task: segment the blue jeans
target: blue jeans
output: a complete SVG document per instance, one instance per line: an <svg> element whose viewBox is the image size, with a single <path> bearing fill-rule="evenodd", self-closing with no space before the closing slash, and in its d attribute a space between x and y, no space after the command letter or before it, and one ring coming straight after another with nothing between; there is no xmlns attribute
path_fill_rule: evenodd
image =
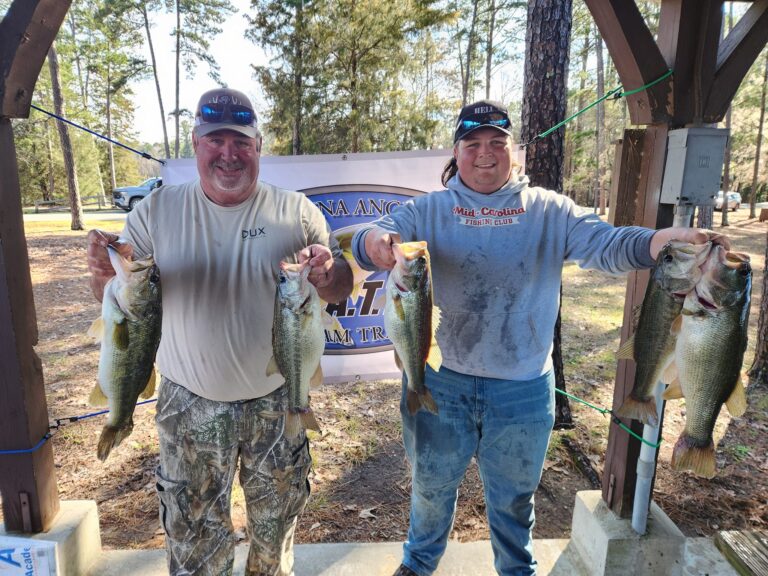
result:
<svg viewBox="0 0 768 576"><path fill-rule="evenodd" d="M536 574L536 562L533 557L534 494L540 480L548 444L554 421L554 376L553 371L531 381L515 381L469 376L443 368L437 373L427 366L426 384L438 406L438 416L421 409L411 417L405 405L405 376L400 407L405 449L412 468L412 488L410 522L408 538L404 545L404 564L421 576L432 574L445 550L454 519L458 488L472 457L476 457L484 490L496 571L503 576Z"/></svg>

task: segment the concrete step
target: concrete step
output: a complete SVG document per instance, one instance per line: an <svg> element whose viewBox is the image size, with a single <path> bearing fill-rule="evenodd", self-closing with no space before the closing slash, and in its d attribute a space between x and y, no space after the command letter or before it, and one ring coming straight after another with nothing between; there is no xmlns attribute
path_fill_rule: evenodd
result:
<svg viewBox="0 0 768 576"><path fill-rule="evenodd" d="M393 542L381 543L359 543L305 544L295 546L295 576L391 576L402 560L402 544ZM165 550L103 551L88 576L161 576L167 574ZM491 547L488 541L462 543L451 541L434 576L478 576L495 574ZM534 544L535 555L539 563L539 576L575 576L585 573L573 563L568 550L569 540L536 540ZM248 545L241 545L236 550L235 575L243 575Z"/></svg>

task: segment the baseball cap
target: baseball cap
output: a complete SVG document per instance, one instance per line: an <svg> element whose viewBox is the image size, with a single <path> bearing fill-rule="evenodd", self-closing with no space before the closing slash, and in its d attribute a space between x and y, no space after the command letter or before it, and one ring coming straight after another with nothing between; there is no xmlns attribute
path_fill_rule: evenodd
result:
<svg viewBox="0 0 768 576"><path fill-rule="evenodd" d="M472 132L478 129L488 127L494 128L512 137L510 130L511 124L508 115L508 110L503 104L497 101L489 100L482 100L463 107L459 115L454 135L454 144Z"/></svg>
<svg viewBox="0 0 768 576"><path fill-rule="evenodd" d="M206 92L200 97L195 113L194 132L200 137L217 130L232 130L254 139L258 135L257 124L257 118L250 101L244 93L230 88L217 88Z"/></svg>

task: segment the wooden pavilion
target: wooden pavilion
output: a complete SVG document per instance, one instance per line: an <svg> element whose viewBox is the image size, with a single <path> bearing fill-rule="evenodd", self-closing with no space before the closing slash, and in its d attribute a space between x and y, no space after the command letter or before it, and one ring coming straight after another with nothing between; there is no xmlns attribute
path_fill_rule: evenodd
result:
<svg viewBox="0 0 768 576"><path fill-rule="evenodd" d="M674 75L627 98L632 123L642 128L627 131L623 143L619 190L616 221L658 228L672 224L675 205L660 203L669 131L675 128L709 126L722 120L741 81L768 40L768 0L749 1L748 11L722 41L723 0L661 0L659 31L655 40L633 0L585 0L602 34L626 91L646 85L673 69ZM35 84L45 58L72 0L15 0L0 24L0 247L0 452L35 447L50 430L41 363L35 352L38 335L26 243L24 233L16 157L11 119L28 117ZM48 529L60 507L51 444L45 441L39 449L23 453L0 455L0 485L6 529L34 534ZM640 443L612 424L603 479L603 499L616 514L625 518L631 513L636 476L635 467ZM649 272L631 273L627 286L622 340L630 336L632 309L642 301ZM618 407L633 387L634 363L622 359L617 368L614 408ZM639 432L643 426L636 422L625 422Z"/></svg>

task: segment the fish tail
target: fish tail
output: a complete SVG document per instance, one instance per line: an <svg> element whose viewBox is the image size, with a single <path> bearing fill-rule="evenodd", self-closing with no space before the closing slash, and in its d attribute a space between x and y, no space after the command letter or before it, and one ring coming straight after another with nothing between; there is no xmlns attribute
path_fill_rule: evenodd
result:
<svg viewBox="0 0 768 576"><path fill-rule="evenodd" d="M112 449L118 446L127 436L131 434L133 427L133 423L131 420L126 426L120 427L104 426L99 439L97 449L97 456L101 461L105 461Z"/></svg>
<svg viewBox="0 0 768 576"><path fill-rule="evenodd" d="M433 398L429 389L425 387L422 394L420 396L421 405L427 410L433 414L438 415L438 408L436 403Z"/></svg>
<svg viewBox="0 0 768 576"><path fill-rule="evenodd" d="M408 389L406 396L406 404L408 411L411 416L415 415L421 406L421 401L418 393L412 390Z"/></svg>
<svg viewBox="0 0 768 576"><path fill-rule="evenodd" d="M418 410L422 407L433 414L438 414L438 408L430 392L427 388L424 388L422 392L418 392L408 389L406 397L406 403L408 410L411 415L415 415Z"/></svg>
<svg viewBox="0 0 768 576"><path fill-rule="evenodd" d="M678 470L690 470L700 476L707 478L711 478L715 476L716 470L714 444L711 438L706 446L700 446L689 436L683 432L674 447L671 462L673 469Z"/></svg>
<svg viewBox="0 0 768 576"><path fill-rule="evenodd" d="M311 408L307 408L307 410L300 413L300 419L302 424L305 429L310 429L318 432L322 432L319 425Z"/></svg>
<svg viewBox="0 0 768 576"><path fill-rule="evenodd" d="M644 399L638 399L630 395L615 414L620 417L632 419L654 426L658 426L657 409L655 399L651 397Z"/></svg>
<svg viewBox="0 0 768 576"><path fill-rule="evenodd" d="M302 429L302 422L300 414L289 410L286 412L285 419L285 426L284 435L288 438L294 438L298 437Z"/></svg>

